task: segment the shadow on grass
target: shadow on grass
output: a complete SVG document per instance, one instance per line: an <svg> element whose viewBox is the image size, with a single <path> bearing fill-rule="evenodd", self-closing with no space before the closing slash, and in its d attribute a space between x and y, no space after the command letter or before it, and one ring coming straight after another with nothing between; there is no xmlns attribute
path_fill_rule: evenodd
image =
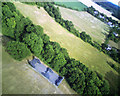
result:
<svg viewBox="0 0 120 96"><path fill-rule="evenodd" d="M105 75L105 79L108 80L110 87L110 91L112 94L116 94L116 95L120 94L120 75L114 74L111 70L109 73L108 71Z"/></svg>
<svg viewBox="0 0 120 96"><path fill-rule="evenodd" d="M6 47L7 43L10 41L15 40L13 38L6 36L2 35L2 46Z"/></svg>
<svg viewBox="0 0 120 96"><path fill-rule="evenodd" d="M112 62L108 62L107 60L108 65L114 69L114 70L120 74L120 67L118 67L114 64Z"/></svg>

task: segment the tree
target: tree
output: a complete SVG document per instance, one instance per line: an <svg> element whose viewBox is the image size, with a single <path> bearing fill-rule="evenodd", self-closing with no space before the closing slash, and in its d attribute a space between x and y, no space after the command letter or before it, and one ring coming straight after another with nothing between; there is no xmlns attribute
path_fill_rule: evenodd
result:
<svg viewBox="0 0 120 96"><path fill-rule="evenodd" d="M25 26L32 25L33 24L31 20L27 17L28 18L22 18L21 22L22 21L24 25Z"/></svg>
<svg viewBox="0 0 120 96"><path fill-rule="evenodd" d="M63 54L61 53L60 53L54 57L51 63L51 65L58 73L59 71L59 69L66 64L66 61Z"/></svg>
<svg viewBox="0 0 120 96"><path fill-rule="evenodd" d="M44 44L45 42L45 44L48 43L49 43L50 39L49 41L50 37L45 34L43 34L41 38L42 38Z"/></svg>
<svg viewBox="0 0 120 96"><path fill-rule="evenodd" d="M101 95L101 93L98 87L94 85L93 81L91 79L88 83L87 81L87 86L85 88L85 93L83 94L87 95L88 95L88 94L93 96L100 95Z"/></svg>
<svg viewBox="0 0 120 96"><path fill-rule="evenodd" d="M104 80L100 89L101 93L104 95L106 95L110 93L110 89L109 84L106 80Z"/></svg>
<svg viewBox="0 0 120 96"><path fill-rule="evenodd" d="M2 8L3 17L4 16L7 18L9 18L13 16L13 14L7 5L4 5Z"/></svg>
<svg viewBox="0 0 120 96"><path fill-rule="evenodd" d="M45 59L47 63L51 62L54 57L55 57L55 53L53 49L53 46L49 44L48 44L46 45L45 45L44 49L44 53L42 53L43 58Z"/></svg>
<svg viewBox="0 0 120 96"><path fill-rule="evenodd" d="M16 25L15 18L11 17L13 18L7 19L7 23L8 27L13 28L15 28Z"/></svg>
<svg viewBox="0 0 120 96"><path fill-rule="evenodd" d="M59 54L60 50L60 48L61 48L59 43L55 42L50 42L51 46L52 45L55 52L55 54Z"/></svg>
<svg viewBox="0 0 120 96"><path fill-rule="evenodd" d="M42 50L43 50L43 42L41 38L39 37L34 33L29 33L31 34L25 34L25 36L23 38L23 42L28 45L28 46L32 52L33 53L37 56L39 56L40 55Z"/></svg>
<svg viewBox="0 0 120 96"><path fill-rule="evenodd" d="M9 37L14 38L14 29L7 26L5 22L3 22L2 25L2 34Z"/></svg>
<svg viewBox="0 0 120 96"><path fill-rule="evenodd" d="M14 59L15 59L20 61L27 57L28 55L29 57L31 52L30 51L25 44L17 41L10 41L7 43L6 50Z"/></svg>
<svg viewBox="0 0 120 96"><path fill-rule="evenodd" d="M7 5L12 12L16 11L16 8L14 4L10 2L6 2Z"/></svg>
<svg viewBox="0 0 120 96"><path fill-rule="evenodd" d="M60 51L61 52L63 53L66 60L70 59L69 56L69 55L66 49L65 48L61 48Z"/></svg>

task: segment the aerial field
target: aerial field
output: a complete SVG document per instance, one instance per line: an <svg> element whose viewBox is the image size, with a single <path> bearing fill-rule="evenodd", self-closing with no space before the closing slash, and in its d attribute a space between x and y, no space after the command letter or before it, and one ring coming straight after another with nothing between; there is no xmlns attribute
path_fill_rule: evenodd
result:
<svg viewBox="0 0 120 96"><path fill-rule="evenodd" d="M66 0L69 2L55 2L56 4L65 5L66 7L70 7L74 9L78 9L80 11L85 10L83 9L88 7L87 6L77 0L74 0L74 2L70 2L70 0Z"/></svg>
<svg viewBox="0 0 120 96"><path fill-rule="evenodd" d="M17 61L12 58L6 51L5 53L5 48L1 46L3 45L0 42L0 49L2 49L2 52L0 52L2 55L2 94L73 94L75 93L69 86L64 79L61 84L60 84L58 88L53 85L49 82L48 81L47 79L43 78L44 77L32 69L29 64L28 65L27 59L32 59L32 57L31 56L26 59L22 61Z"/></svg>
<svg viewBox="0 0 120 96"><path fill-rule="evenodd" d="M45 33L49 36L51 41L55 41L59 43L62 47L67 49L70 56L71 57L77 59L75 60L80 60L80 61L91 69L91 70L96 71L101 74L107 79L108 79L110 83L114 90L118 84L118 78L117 80L118 74L114 69L109 66L107 62L111 62L117 66L119 66L119 64L117 63L112 59L108 56L104 54L103 53L98 51L97 49L93 47L89 44L84 42L84 41L70 33L64 28L57 23L56 23L54 19L49 16L46 11L42 8L38 9L37 6L28 5L20 3L15 3L16 8L26 17L28 17L32 20L34 24L39 25L41 25L43 28Z"/></svg>
<svg viewBox="0 0 120 96"><path fill-rule="evenodd" d="M103 43L105 40L106 36L108 33L109 29L108 25L105 24L101 21L96 18L90 14L86 12L83 11L81 12L69 9L61 7L59 7L62 17L66 20L72 21L75 26L75 28L79 30L80 32L84 31L91 36L93 40L98 42L99 43Z"/></svg>

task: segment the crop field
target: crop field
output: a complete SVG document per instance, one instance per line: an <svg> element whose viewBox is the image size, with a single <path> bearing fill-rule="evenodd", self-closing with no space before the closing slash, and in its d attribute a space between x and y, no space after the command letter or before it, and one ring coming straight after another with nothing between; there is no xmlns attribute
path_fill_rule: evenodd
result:
<svg viewBox="0 0 120 96"><path fill-rule="evenodd" d="M58 88L53 85L50 82L49 83L47 79L43 78L43 76L39 74L32 69L33 68L29 66L27 62L27 59L32 59L32 57L31 56L26 59L22 61L17 61L12 58L11 57L6 51L5 53L5 48L0 45L0 48L2 48L2 53L1 51L2 57L2 94L71 94L75 93L68 85L65 80L60 84Z"/></svg>
<svg viewBox="0 0 120 96"><path fill-rule="evenodd" d="M62 17L66 20L72 21L75 26L75 28L79 30L80 32L84 31L91 36L93 40L98 42L99 43L103 43L105 39L107 34L108 34L109 29L108 25L104 24L104 23L88 13L83 11L81 12L80 12L73 10L61 7L59 7Z"/></svg>
<svg viewBox="0 0 120 96"><path fill-rule="evenodd" d="M74 0L74 2L70 2L70 0L66 0L69 2L55 2L56 4L65 5L66 7L70 7L74 9L78 9L80 11L85 10L83 9L88 7L87 6L77 0Z"/></svg>
<svg viewBox="0 0 120 96"><path fill-rule="evenodd" d="M51 41L55 41L57 42L63 47L67 49L70 56L71 57L77 59L75 60L80 60L80 61L91 69L91 70L96 71L101 74L107 79L108 79L110 83L113 88L114 90L118 84L118 74L114 69L109 66L107 62L110 62L116 65L117 66L119 66L119 64L117 63L112 59L108 56L99 51L95 48L90 45L91 44L86 43L79 38L70 33L64 28L57 23L56 23L54 19L49 16L46 11L42 8L38 9L37 6L33 6L20 3L15 3L16 8L26 17L28 17L32 20L34 24L39 25L41 25L43 28L45 33L49 36Z"/></svg>

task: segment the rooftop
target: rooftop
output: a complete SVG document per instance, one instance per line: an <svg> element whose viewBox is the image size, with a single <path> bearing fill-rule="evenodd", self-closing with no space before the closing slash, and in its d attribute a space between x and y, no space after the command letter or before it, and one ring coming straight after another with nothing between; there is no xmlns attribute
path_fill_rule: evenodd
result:
<svg viewBox="0 0 120 96"><path fill-rule="evenodd" d="M39 59L35 58L33 60L29 61L29 63L37 72L41 74L48 79L51 83L56 85L57 86L61 83L64 78L58 75L57 73L53 72L54 71L50 68L41 63Z"/></svg>

